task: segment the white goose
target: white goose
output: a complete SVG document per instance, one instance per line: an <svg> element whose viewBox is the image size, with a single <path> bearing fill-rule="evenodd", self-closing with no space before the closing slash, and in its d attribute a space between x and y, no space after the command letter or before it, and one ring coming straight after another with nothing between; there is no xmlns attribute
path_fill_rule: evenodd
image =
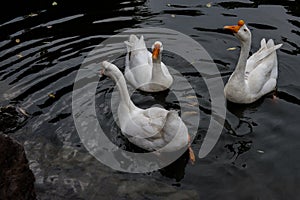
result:
<svg viewBox="0 0 300 200"><path fill-rule="evenodd" d="M155 42L152 47L152 54L147 50L143 36L141 36L139 40L136 35L131 34L129 38L129 41L125 41L127 49L126 59L125 64L125 76L129 83L134 86L135 89L139 89L143 91L150 92L157 92L165 90L169 88L173 84L173 79L168 70L165 64L161 61L163 48L162 44L159 40Z"/></svg>
<svg viewBox="0 0 300 200"><path fill-rule="evenodd" d="M163 146L165 152L170 152L178 150L185 147L189 148L190 159L192 163L196 160L193 151L190 146L190 138L187 127L175 111L169 111L165 109L157 107L153 107L146 109L141 109L135 106L131 100L128 91L124 76L120 70L113 64L104 60L101 64L100 74L108 76L114 80L120 93L120 103L118 109L118 116L120 128L129 141L138 146L149 151L157 150L159 151Z"/></svg>
<svg viewBox="0 0 300 200"><path fill-rule="evenodd" d="M243 20L239 20L238 25L232 26L224 26L224 30L225 29L231 30L241 43L241 50L239 59L235 70L229 79L224 89L224 93L226 98L231 102L244 104L251 103L257 100L264 95L274 90L276 86L278 73L277 60L276 50L280 48L283 44L274 45L274 41L271 39L266 43L265 39L261 39L261 46L259 50L247 59L248 57L251 45L251 32L247 27Z"/></svg>

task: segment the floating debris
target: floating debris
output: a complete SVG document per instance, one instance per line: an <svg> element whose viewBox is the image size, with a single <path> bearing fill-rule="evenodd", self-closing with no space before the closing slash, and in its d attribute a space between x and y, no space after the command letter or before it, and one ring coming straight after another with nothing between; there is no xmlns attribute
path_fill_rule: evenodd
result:
<svg viewBox="0 0 300 200"><path fill-rule="evenodd" d="M29 117L29 116L25 110L23 108L19 107L17 108L19 111L20 112L24 115L28 117Z"/></svg>
<svg viewBox="0 0 300 200"><path fill-rule="evenodd" d="M51 93L47 95L51 98L55 98L55 95Z"/></svg>
<svg viewBox="0 0 300 200"><path fill-rule="evenodd" d="M32 17L34 17L38 15L37 13L31 13L27 16Z"/></svg>
<svg viewBox="0 0 300 200"><path fill-rule="evenodd" d="M167 4L168 7L172 6L170 5L172 4Z"/></svg>
<svg viewBox="0 0 300 200"><path fill-rule="evenodd" d="M237 50L236 49L236 47L231 47L226 49L229 51Z"/></svg>
<svg viewBox="0 0 300 200"><path fill-rule="evenodd" d="M57 4L58 3L54 1L52 4L52 6L56 6Z"/></svg>
<svg viewBox="0 0 300 200"><path fill-rule="evenodd" d="M206 7L209 8L212 6L212 2L210 2L206 4Z"/></svg>
<svg viewBox="0 0 300 200"><path fill-rule="evenodd" d="M53 27L50 25L47 26L48 30L49 29Z"/></svg>
<svg viewBox="0 0 300 200"><path fill-rule="evenodd" d="M257 152L263 154L265 152L262 150L257 150Z"/></svg>
<svg viewBox="0 0 300 200"><path fill-rule="evenodd" d="M15 39L16 44L17 43L20 43L20 39Z"/></svg>
<svg viewBox="0 0 300 200"><path fill-rule="evenodd" d="M24 56L21 54L17 54L18 59L19 58L22 58Z"/></svg>
<svg viewBox="0 0 300 200"><path fill-rule="evenodd" d="M171 14L171 17L174 18L175 18L175 14Z"/></svg>
<svg viewBox="0 0 300 200"><path fill-rule="evenodd" d="M184 111L182 115L197 115L199 113L195 111L186 111L185 113Z"/></svg>
<svg viewBox="0 0 300 200"><path fill-rule="evenodd" d="M194 99L198 97L190 95L185 97L185 98L190 99Z"/></svg>

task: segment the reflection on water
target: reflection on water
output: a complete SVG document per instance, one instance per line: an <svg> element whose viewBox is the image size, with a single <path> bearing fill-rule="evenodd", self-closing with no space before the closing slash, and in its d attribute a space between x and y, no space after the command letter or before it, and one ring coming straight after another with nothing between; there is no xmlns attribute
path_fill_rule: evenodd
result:
<svg viewBox="0 0 300 200"><path fill-rule="evenodd" d="M0 19L0 106L12 104L23 108L30 115L19 129L11 131L10 135L24 144L31 168L36 176L36 190L40 199L98 199L104 195L109 199L242 199L295 199L299 194L298 185L300 185L299 134L300 73L297 68L299 64L300 6L299 1L225 1L217 0L212 2L172 0L125 1L114 0L99 7L95 2L77 2L57 1L58 6L52 6L52 1L39 2L31 0L19 2L17 7L13 1L0 8L2 12L9 9L11 12ZM193 38L203 46L214 60L225 83L234 69L239 55L239 44L235 37L222 30L223 25L235 24L240 19L244 19L249 25L253 38L251 52L255 52L259 48L261 37L273 38L276 43L283 43L282 48L278 51L279 75L275 98L271 94L250 105L237 105L228 103L226 121L221 137L211 153L203 159L198 159L194 166L189 163L185 154L171 165L159 171L146 174L130 174L117 172L103 165L88 153L81 142L75 128L71 112L71 95L76 74L83 60L94 47L110 36L130 28L147 27L162 27L176 30ZM205 136L211 114L209 94L205 83L198 74L190 71L186 62L165 51L164 62L179 69L195 90L201 113L200 126L191 148L198 152ZM113 142L126 149L138 151L120 133L106 104L113 90L113 82L101 79L102 84L97 94L97 109L100 117L107 119L107 130ZM179 105L168 92L153 95L137 91L132 97L140 107L156 104L169 108L179 109ZM116 61L122 66L122 59ZM226 49L236 47L231 51Z"/></svg>

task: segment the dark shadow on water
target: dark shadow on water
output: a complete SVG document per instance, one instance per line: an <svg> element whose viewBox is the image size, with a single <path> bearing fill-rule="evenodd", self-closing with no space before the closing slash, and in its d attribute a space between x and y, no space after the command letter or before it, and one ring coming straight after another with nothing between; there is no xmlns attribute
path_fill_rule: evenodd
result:
<svg viewBox="0 0 300 200"><path fill-rule="evenodd" d="M286 100L285 101L293 104L300 105L300 99L294 96L282 91L277 91L276 93L276 97L278 97L280 99Z"/></svg>
<svg viewBox="0 0 300 200"><path fill-rule="evenodd" d="M293 15L296 16L300 16L300 2L298 1L281 1L263 0L251 0L252 3L245 3L237 1L229 1L218 3L220 6L228 9L243 8L257 8L261 5L281 5L285 7L288 11L288 13Z"/></svg>
<svg viewBox="0 0 300 200"><path fill-rule="evenodd" d="M227 110L233 114L237 117L239 118L243 118L245 110L254 109L255 109L261 105L266 97L267 96L265 96L250 104L240 104L231 102L227 100Z"/></svg>
<svg viewBox="0 0 300 200"><path fill-rule="evenodd" d="M288 44L294 48L293 50L281 49L281 51L290 55L294 55L296 56L300 54L300 48L295 42L289 41L287 38L283 37L282 36L282 41L283 41Z"/></svg>
<svg viewBox="0 0 300 200"><path fill-rule="evenodd" d="M160 173L164 176L169 178L174 179L178 182L182 180L184 178L185 174L185 169L187 165L189 162L189 152L187 151L175 161L169 165L159 170Z"/></svg>
<svg viewBox="0 0 300 200"><path fill-rule="evenodd" d="M256 110L264 102L264 98L269 98L274 92L271 93L250 104L240 104L231 102L227 100L227 110L236 117L236 120L238 120L238 124L236 125L231 124L230 119L231 118L225 119L224 127L228 132L230 134L235 136L236 137L242 137L245 135L251 134L253 131L253 127L258 125L252 120L244 116L245 111L252 110Z"/></svg>
<svg viewBox="0 0 300 200"><path fill-rule="evenodd" d="M242 137L253 132L253 127L258 126L256 125L258 124L250 119L244 117L244 112L249 110L253 110L254 111L262 105L264 101L268 98L274 100L272 101L276 101L276 97L277 98L296 105L300 105L300 100L296 97L285 92L276 90L269 93L262 97L256 101L250 104L239 104L228 101L227 102L227 110L232 114L238 119L238 124L235 126L232 125L228 119L225 119L224 127L228 132L228 133L237 137ZM238 133L238 129L249 130L242 134Z"/></svg>
<svg viewBox="0 0 300 200"><path fill-rule="evenodd" d="M151 103L153 106L154 104L157 106L162 107L168 110L173 109L180 111L180 105L179 107L178 102L176 96L172 93L170 89L168 89L163 91L150 93L139 90L138 91L140 95L152 97L153 99ZM146 108L150 108L149 107L150 104L146 105L143 103L139 104L136 105L142 107Z"/></svg>
<svg viewBox="0 0 300 200"><path fill-rule="evenodd" d="M256 29L271 30L276 30L277 28L273 26L261 24L255 23L249 23L247 24L251 27L257 28Z"/></svg>
<svg viewBox="0 0 300 200"><path fill-rule="evenodd" d="M163 13L166 14L173 14L180 15L195 16L199 16L204 15L201 11L197 10L164 10Z"/></svg>
<svg viewBox="0 0 300 200"><path fill-rule="evenodd" d="M224 147L229 150L232 155L233 162L238 159L239 156L244 153L250 150L252 145L252 141L239 141L235 142L231 144L226 144Z"/></svg>

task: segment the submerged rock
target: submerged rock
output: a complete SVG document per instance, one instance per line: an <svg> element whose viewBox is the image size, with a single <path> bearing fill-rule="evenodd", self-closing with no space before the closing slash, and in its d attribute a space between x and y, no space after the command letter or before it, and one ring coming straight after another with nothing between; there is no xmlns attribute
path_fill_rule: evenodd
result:
<svg viewBox="0 0 300 200"><path fill-rule="evenodd" d="M7 106L0 107L0 133L8 133L16 130L20 128L24 124L27 119L29 115L27 114L25 110L19 107L11 105L7 105Z"/></svg>
<svg viewBox="0 0 300 200"><path fill-rule="evenodd" d="M35 177L29 167L28 160L27 160L23 146L16 141L6 135L0 134L0 195L0 199L27 200L35 200L36 196L34 188Z"/></svg>

